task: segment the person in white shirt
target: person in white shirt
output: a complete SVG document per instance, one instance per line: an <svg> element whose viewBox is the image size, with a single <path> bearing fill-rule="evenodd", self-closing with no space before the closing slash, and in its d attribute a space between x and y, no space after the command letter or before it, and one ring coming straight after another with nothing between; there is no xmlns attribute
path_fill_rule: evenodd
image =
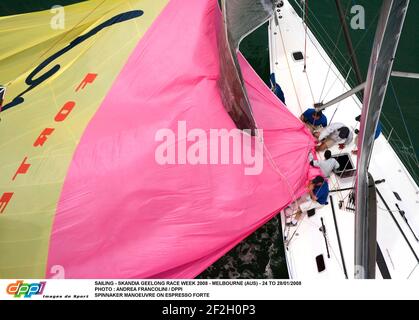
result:
<svg viewBox="0 0 419 320"><path fill-rule="evenodd" d="M329 178L333 171L339 169L340 165L336 159L332 158L332 154L330 150L327 150L324 154L325 160L313 160L309 163L314 167L319 167L325 177Z"/></svg>
<svg viewBox="0 0 419 320"><path fill-rule="evenodd" d="M323 151L330 148L336 144L339 144L339 149L343 149L352 142L353 138L353 133L348 127L341 123L333 123L320 132L315 134L321 144L315 148L318 151Z"/></svg>

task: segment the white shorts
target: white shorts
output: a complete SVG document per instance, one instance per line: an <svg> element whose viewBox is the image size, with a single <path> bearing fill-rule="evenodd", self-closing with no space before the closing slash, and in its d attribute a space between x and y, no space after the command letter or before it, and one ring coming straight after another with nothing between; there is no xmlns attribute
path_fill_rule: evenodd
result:
<svg viewBox="0 0 419 320"><path fill-rule="evenodd" d="M318 208L323 207L323 205L316 201L312 200L310 196L309 195L306 199L299 203L300 210L303 212L307 212L313 209L317 209Z"/></svg>
<svg viewBox="0 0 419 320"><path fill-rule="evenodd" d="M312 200L309 194L305 194L296 201L298 203L292 203L289 207L289 209L287 213L286 211L286 216L290 217L291 216L290 211L293 212L297 211L299 208L302 212L306 212L315 209L323 207L323 205L317 202Z"/></svg>

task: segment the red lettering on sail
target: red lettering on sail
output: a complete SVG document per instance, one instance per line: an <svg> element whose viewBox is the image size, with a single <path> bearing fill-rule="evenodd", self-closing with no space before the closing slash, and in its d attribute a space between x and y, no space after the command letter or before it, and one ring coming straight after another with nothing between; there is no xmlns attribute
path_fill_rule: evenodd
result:
<svg viewBox="0 0 419 320"><path fill-rule="evenodd" d="M94 82L97 76L97 74L89 73L86 76L77 88L76 91L77 93L80 89L82 90L88 85L86 84L90 84Z"/></svg>
<svg viewBox="0 0 419 320"><path fill-rule="evenodd" d="M76 104L75 102L71 101L70 101L65 104L56 116L55 119L56 122L61 122L65 120L71 112L75 106Z"/></svg>
<svg viewBox="0 0 419 320"><path fill-rule="evenodd" d="M13 182L16 179L17 175L22 174L26 174L28 171L31 165L31 164L26 163L27 158L26 156L18 169L15 174L12 180Z"/></svg>
<svg viewBox="0 0 419 320"><path fill-rule="evenodd" d="M55 129L51 128L47 128L43 130L43 131L37 139L34 144L34 147L43 146L46 141L47 141L48 137L49 136L53 133Z"/></svg>
<svg viewBox="0 0 419 320"><path fill-rule="evenodd" d="M12 198L14 193L4 193L0 199L0 214L2 214L5 210L7 206Z"/></svg>

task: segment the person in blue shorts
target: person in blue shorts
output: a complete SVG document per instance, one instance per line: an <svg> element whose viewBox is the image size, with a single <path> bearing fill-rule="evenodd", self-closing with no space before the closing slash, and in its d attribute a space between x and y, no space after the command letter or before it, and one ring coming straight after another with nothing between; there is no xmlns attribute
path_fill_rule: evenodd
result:
<svg viewBox="0 0 419 320"><path fill-rule="evenodd" d="M309 182L307 189L307 193L297 200L298 209L292 218L289 214L287 217L292 219L287 222L287 225L292 226L296 226L303 212L307 212L314 209L320 208L328 204L329 188L328 182L322 176L318 176ZM295 205L296 204L289 206L285 211L287 216L287 210L288 208L292 210L292 206L295 208Z"/></svg>
<svg viewBox="0 0 419 320"><path fill-rule="evenodd" d="M309 108L300 116L300 120L304 122L308 127L311 131L313 133L321 128L323 128L327 127L328 122L327 118L321 111L317 111L313 108Z"/></svg>

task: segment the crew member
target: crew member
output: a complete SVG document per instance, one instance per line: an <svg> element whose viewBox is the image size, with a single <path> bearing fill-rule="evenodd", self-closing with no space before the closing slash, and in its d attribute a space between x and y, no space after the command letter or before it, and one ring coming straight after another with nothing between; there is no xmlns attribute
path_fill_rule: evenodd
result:
<svg viewBox="0 0 419 320"><path fill-rule="evenodd" d="M313 133L321 128L323 128L327 127L328 122L327 117L321 112L323 111L317 111L313 108L309 108L300 116L300 120L304 122L306 125L311 131Z"/></svg>
<svg viewBox="0 0 419 320"><path fill-rule="evenodd" d="M353 133L348 127L341 123L333 123L327 127L319 133L315 133L315 136L319 138L320 145L316 147L316 151L323 151L332 147L337 144L339 144L339 149L343 149L352 142L353 138Z"/></svg>
<svg viewBox="0 0 419 320"><path fill-rule="evenodd" d="M310 211L310 210L320 208L328 204L329 188L328 183L322 176L318 176L310 181L307 187L307 193L297 200L298 210L293 217L289 216L286 218L290 219L287 223L287 225L292 226L296 226L301 217L302 213ZM291 209L289 206L285 211L286 215Z"/></svg>
<svg viewBox="0 0 419 320"><path fill-rule="evenodd" d="M315 167L319 167L325 177L330 177L331 173L335 170L339 169L340 165L336 159L332 158L332 154L330 150L326 150L324 154L325 160L311 160L310 164Z"/></svg>

